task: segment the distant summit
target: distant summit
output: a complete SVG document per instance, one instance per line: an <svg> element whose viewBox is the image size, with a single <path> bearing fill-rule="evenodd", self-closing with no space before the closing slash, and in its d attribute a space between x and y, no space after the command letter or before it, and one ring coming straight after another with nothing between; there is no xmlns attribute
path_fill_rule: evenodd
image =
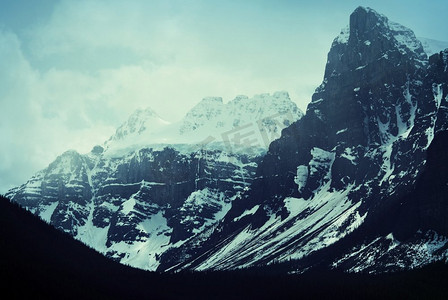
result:
<svg viewBox="0 0 448 300"><path fill-rule="evenodd" d="M281 130L301 118L303 114L289 97L288 92L277 92L272 95L267 94L257 95L252 98L245 96L239 96L225 105L220 97L208 97L203 99L187 113L180 122L172 123L165 121L149 108L145 110L137 110L129 118L104 145L107 154L115 156L146 146L158 148L168 146L174 147L182 151L189 151L192 145L199 145L217 149L230 148L236 151L244 152L246 148L256 148L258 152L265 151L272 140L280 137ZM251 135L241 139L234 139L233 134L238 132Z"/></svg>

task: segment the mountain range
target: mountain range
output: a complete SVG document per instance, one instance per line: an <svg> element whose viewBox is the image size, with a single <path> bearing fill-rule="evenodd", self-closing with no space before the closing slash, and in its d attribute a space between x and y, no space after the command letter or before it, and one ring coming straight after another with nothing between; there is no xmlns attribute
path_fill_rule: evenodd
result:
<svg viewBox="0 0 448 300"><path fill-rule="evenodd" d="M304 115L284 91L252 97L239 96L225 105L221 98L204 98L180 122L170 124L150 109L135 111L110 139L85 154L67 151L21 186L12 189L5 195L49 223L116 261L142 269L175 272L183 270L205 271L232 270L276 265L287 273L301 273L311 269L335 269L347 272L379 273L411 269L448 259L447 156L444 149L448 146L448 49L433 54L435 48L418 40L412 31L369 8L359 7L351 14L349 24L334 40L329 51L323 82L316 90Z"/></svg>

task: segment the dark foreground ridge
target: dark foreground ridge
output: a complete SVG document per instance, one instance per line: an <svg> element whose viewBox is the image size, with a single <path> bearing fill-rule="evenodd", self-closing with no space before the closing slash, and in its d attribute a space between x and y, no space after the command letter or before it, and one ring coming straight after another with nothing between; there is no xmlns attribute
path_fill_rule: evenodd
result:
<svg viewBox="0 0 448 300"><path fill-rule="evenodd" d="M2 292L17 299L25 297L56 299L131 299L135 298L152 299L269 299L320 298L324 297L339 298L398 298L415 299L420 298L443 299L448 293L448 267L443 264L434 264L418 270L381 275L351 274L324 271L294 275L277 275L269 268L247 270L243 271L164 274L142 271L125 266L108 259L62 232L55 229L1 195L0 204L0 230L1 252L0 267L2 278Z"/></svg>

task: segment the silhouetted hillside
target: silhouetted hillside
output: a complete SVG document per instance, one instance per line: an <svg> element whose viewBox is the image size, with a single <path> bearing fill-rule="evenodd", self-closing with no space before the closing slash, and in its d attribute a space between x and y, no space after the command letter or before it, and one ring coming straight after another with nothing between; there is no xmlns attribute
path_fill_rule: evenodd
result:
<svg viewBox="0 0 448 300"><path fill-rule="evenodd" d="M144 272L126 267L111 261L95 251L90 249L66 234L45 223L15 204L2 197L0 204L1 269L6 278L5 287L14 293L19 298L25 294L67 298L108 298L126 292L131 297L135 291L126 287L127 283L138 277L144 277L149 279L153 276Z"/></svg>

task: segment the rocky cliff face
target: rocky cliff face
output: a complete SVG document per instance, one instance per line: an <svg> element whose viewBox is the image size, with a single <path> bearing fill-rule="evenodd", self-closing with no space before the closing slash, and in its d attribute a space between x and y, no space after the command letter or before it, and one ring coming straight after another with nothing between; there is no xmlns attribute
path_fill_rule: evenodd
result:
<svg viewBox="0 0 448 300"><path fill-rule="evenodd" d="M401 248L396 249L404 259L393 261L381 258L386 256L394 257L389 241L398 242L390 236L394 229L394 214L388 213L393 207L398 214L405 195L411 190L426 164L426 152L436 133L446 130L448 120L446 112L448 84L446 51L428 58L411 30L392 22L372 9L360 7L350 16L350 26L335 39L330 50L323 83L318 87L304 117L284 130L280 139L271 143L267 154L257 168L256 178L247 191L233 202L231 210L211 234L200 236L178 249L172 249L162 257L162 266L168 269L172 266L195 269L227 269L303 259L320 249L324 249L344 238L350 240L353 232L363 230L363 238L355 239L344 250L346 255L359 258L354 249L361 249L378 238L388 241L388 245L375 248L375 265L367 257L358 263L341 265L337 262L327 263L327 267L342 267L352 272L367 269L379 270L406 268L430 262L435 252L445 247L446 239L427 231L438 227L416 225L401 242ZM421 255L426 258L415 263L412 255ZM207 241L199 247L194 247L201 238ZM419 228L425 232L417 234Z"/></svg>

